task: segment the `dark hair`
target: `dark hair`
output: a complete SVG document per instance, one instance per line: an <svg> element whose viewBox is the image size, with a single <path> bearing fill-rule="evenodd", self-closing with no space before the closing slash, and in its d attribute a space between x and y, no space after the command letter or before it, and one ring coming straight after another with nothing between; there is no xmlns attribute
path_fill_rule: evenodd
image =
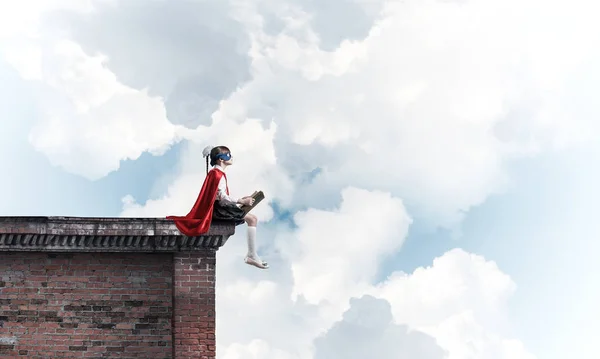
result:
<svg viewBox="0 0 600 359"><path fill-rule="evenodd" d="M208 174L209 162L209 157L210 159L210 165L213 166L215 165L218 159L216 157L220 154L225 153L229 153L230 151L228 147L224 146L217 146L211 149L209 156L206 157L206 170Z"/></svg>

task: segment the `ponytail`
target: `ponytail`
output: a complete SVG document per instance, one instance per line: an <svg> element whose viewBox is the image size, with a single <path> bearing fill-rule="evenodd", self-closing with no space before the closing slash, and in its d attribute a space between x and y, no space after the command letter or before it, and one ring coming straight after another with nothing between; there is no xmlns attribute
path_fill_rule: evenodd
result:
<svg viewBox="0 0 600 359"><path fill-rule="evenodd" d="M205 147L202 153L203 155L206 159L206 171L208 174L209 163L209 159L211 152L213 148L213 146L209 146Z"/></svg>

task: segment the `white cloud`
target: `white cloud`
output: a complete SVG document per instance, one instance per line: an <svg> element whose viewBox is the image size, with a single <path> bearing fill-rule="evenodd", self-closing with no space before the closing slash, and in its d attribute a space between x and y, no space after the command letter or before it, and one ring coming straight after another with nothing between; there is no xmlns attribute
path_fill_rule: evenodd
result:
<svg viewBox="0 0 600 359"><path fill-rule="evenodd" d="M534 359L533 354L529 353L520 341L510 337L508 301L516 289L515 284L509 276L501 272L494 262L486 261L483 257L465 252L459 249L454 249L435 259L431 267L417 269L410 275L402 273L394 273L371 293L386 299L390 302L395 321L433 336L441 347L449 352L449 359L512 358Z"/></svg>
<svg viewBox="0 0 600 359"><path fill-rule="evenodd" d="M243 227L228 241L227 246L219 251L217 270L223 278L234 279L218 285L219 318L218 327L229 328L219 333L221 352L225 352L230 345L249 345L252 340L262 340L298 358L312 358L311 344L315 337L327 331L332 324L341 319L341 315L348 308L350 296L359 296L370 288L378 267L378 260L394 253L403 243L410 221L400 200L385 193L349 188L343 192L339 207L331 211L308 210L295 216L298 228L291 230L282 225L275 228L259 227L258 236L259 251L275 270L271 270L266 273L248 270L242 261L245 244ZM362 223L357 227L345 228L347 221ZM252 333L245 330L248 326L254 327ZM333 232L335 236L328 235L327 229ZM240 297L248 298L242 302L238 301ZM374 203L379 210L373 212ZM273 249L272 241L277 243Z"/></svg>
<svg viewBox="0 0 600 359"><path fill-rule="evenodd" d="M262 340L253 340L248 345L238 344L233 344L225 349L223 354L219 353L219 358L224 359L290 359L297 358L286 352L272 347L266 342Z"/></svg>
<svg viewBox="0 0 600 359"><path fill-rule="evenodd" d="M293 247L285 248L286 243L282 244L285 254L292 263L292 269L294 284L294 297L301 295L309 302L315 304L325 301L337 305L345 302L348 297L362 293L376 275L379 262L401 248L407 233L411 221L400 199L390 197L390 193L373 192L350 187L343 190L341 194L342 199L339 209L328 211L310 209L296 214L294 219L299 228L295 234L297 241Z"/></svg>
<svg viewBox="0 0 600 359"><path fill-rule="evenodd" d="M444 352L437 344L434 338L420 332L411 330L406 325L397 325L393 323L389 305L387 301L369 296L364 296L359 299L351 299L350 309L344 313L344 319L338 322L323 336L315 339L315 359L352 359L356 358L405 359L419 358L424 359L442 359L446 357Z"/></svg>
<svg viewBox="0 0 600 359"><path fill-rule="evenodd" d="M80 174L91 179L97 179L118 168L121 160L128 159L136 159L145 151L159 156L173 143L180 138L178 127L171 124L167 119L162 99L150 96L144 91L134 90L119 83L114 74L103 66L101 57L93 57L86 55L78 45L69 41L59 41L53 47L53 56L49 57L45 63L45 72L42 104L43 118L32 130L30 140L35 148L44 153L55 164L63 167L70 172Z"/></svg>
<svg viewBox="0 0 600 359"><path fill-rule="evenodd" d="M47 13L51 11L61 9L73 11L80 13L88 13L94 9L94 3L98 4L98 0L23 0L17 3L2 3L0 6L0 42L5 48L15 44L14 40L21 39L28 37L36 37L41 35L39 27L40 23L44 20ZM113 0L99 0L105 3L113 3Z"/></svg>
<svg viewBox="0 0 600 359"><path fill-rule="evenodd" d="M242 121L246 116L273 116L278 125L279 148L285 149L289 156L302 157L307 171L319 166L325 169L311 186L296 188L295 206L323 206L324 192L341 189L349 184L369 189L387 190L404 198L435 223L451 226L459 222L464 213L507 185L505 166L514 157L534 155L546 149L591 140L597 131L587 117L576 116L562 95L573 79L573 73L589 54L586 44L597 36L588 34L593 19L586 17L578 27L568 27L575 19L575 13L558 27L552 16L563 9L560 4L534 1L444 2L432 1L386 2L385 10L364 40L344 41L332 53L320 49L320 36L312 26L311 15L293 4L280 11L282 31L273 35L263 28L270 14L246 5L238 7L237 17L246 24L252 40L253 79L226 100L214 116ZM562 36L550 46L542 46L541 37L550 29L567 32L580 40L574 43ZM562 47L569 49L569 57L560 57ZM286 170L297 171L295 164L285 164ZM583 11L585 2L575 4ZM548 11L539 13L540 6Z"/></svg>
<svg viewBox="0 0 600 359"><path fill-rule="evenodd" d="M408 355L420 353L425 357L437 358L443 350L449 359L478 359L483 358L506 359L534 359L521 342L512 337L508 317L508 302L516 288L515 283L492 262L459 249L452 250L433 260L431 267L418 268L412 273L393 272L384 282L376 283L374 276L382 256L392 255L400 249L410 222L400 201L384 193L350 188L343 193L339 208L328 211L309 209L298 215L297 228L290 229L283 226L259 229L259 242L262 251L274 235L279 251L268 251L266 256L273 268L267 272L248 270L242 259L244 250L243 231L235 235L219 253L217 269L221 277L217 287L219 356L223 358L250 357L260 356L310 359L333 358L356 344L356 354L360 354L359 347L380 349L380 355ZM338 230L335 236L323 236L331 224L330 230ZM347 224L359 222L368 223L364 229ZM401 349L393 345L406 340L408 344ZM368 295L379 299L351 300ZM343 229L335 226L342 221L347 225ZM392 224L392 230L382 223Z"/></svg>
<svg viewBox="0 0 600 359"><path fill-rule="evenodd" d="M40 118L30 134L30 141L35 148L45 154L53 164L90 179L97 179L119 168L120 160L136 159L145 151L159 156L183 135L182 128L172 125L167 119L163 99L155 96L149 96L146 90L137 90L121 84L113 72L106 68L106 56L86 54L80 45L61 34L50 31L45 34L41 19L48 11L66 8L85 12L94 11L90 4L80 4L74 7L68 2L56 2L43 8L33 7L31 12L20 7L7 9L4 16L29 20L29 27L14 29L9 27L4 28L1 55L16 68L24 79L32 81L32 86L39 98Z"/></svg>
<svg viewBox="0 0 600 359"><path fill-rule="evenodd" d="M507 299L511 296L516 288L510 277L500 271L495 263L486 261L483 257L467 253L459 249L455 249L438 258L434 259L431 267L418 269L410 276L403 273L395 273L389 276L385 283L380 285L381 295L386 298L392 303L394 316L402 322L418 328L424 329L448 319L451 315L472 311L477 320L483 322L491 327L501 328L505 323L502 322L506 316L506 307ZM412 294L408 297L401 294L405 292ZM414 312L416 317L411 317Z"/></svg>

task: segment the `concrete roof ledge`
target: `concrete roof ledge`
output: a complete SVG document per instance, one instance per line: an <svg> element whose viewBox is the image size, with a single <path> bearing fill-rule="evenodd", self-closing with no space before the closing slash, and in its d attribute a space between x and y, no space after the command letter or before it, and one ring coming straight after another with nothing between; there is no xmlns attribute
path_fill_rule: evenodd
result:
<svg viewBox="0 0 600 359"><path fill-rule="evenodd" d="M126 218L60 217L0 217L0 252L17 251L78 252L179 252L205 250L209 249L216 250L225 244L228 238L235 233L235 226L230 223L212 222L210 231L204 235L196 237L188 237L181 234L172 221L164 218Z"/></svg>

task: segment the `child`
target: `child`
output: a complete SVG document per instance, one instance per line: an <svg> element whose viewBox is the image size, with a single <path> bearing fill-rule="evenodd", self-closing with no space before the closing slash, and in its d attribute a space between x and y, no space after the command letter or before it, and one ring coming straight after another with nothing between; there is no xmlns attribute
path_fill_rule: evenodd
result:
<svg viewBox="0 0 600 359"><path fill-rule="evenodd" d="M174 220L177 227L182 233L188 236L197 236L209 231L211 220L230 221L237 225L247 222L247 240L248 250L245 263L264 269L268 269L268 264L260 259L256 251L256 235L257 217L251 213L246 214L238 205L252 205L254 201L253 197L248 196L235 200L230 197L225 169L233 164L230 150L224 146L210 147L204 148L203 155L206 159L206 165L207 175L199 195L191 211L185 217L173 216L166 217ZM212 168L209 172L209 157Z"/></svg>

